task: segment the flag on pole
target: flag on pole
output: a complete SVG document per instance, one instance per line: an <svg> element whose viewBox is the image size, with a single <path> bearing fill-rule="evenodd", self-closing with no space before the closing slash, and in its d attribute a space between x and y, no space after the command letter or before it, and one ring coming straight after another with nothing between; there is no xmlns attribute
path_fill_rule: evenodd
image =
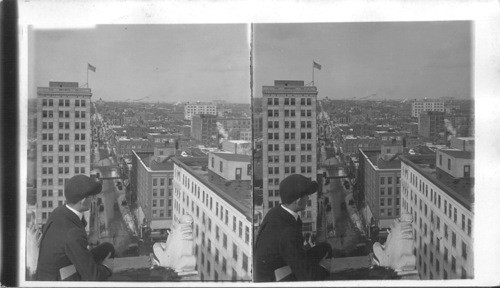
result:
<svg viewBox="0 0 500 288"><path fill-rule="evenodd" d="M321 65L313 61L313 68L315 68L319 70L321 70Z"/></svg>
<svg viewBox="0 0 500 288"><path fill-rule="evenodd" d="M96 72L96 67L95 67L88 63L88 70L90 70L94 72Z"/></svg>

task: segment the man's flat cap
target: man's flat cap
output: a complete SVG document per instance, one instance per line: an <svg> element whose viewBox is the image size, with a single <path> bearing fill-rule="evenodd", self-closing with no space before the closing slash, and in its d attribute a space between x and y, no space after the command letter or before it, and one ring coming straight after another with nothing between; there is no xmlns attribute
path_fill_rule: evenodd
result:
<svg viewBox="0 0 500 288"><path fill-rule="evenodd" d="M102 184L96 181L85 175L75 175L66 182L64 193L67 203L75 203L91 195L95 195L100 193L102 189Z"/></svg>
<svg viewBox="0 0 500 288"><path fill-rule="evenodd" d="M283 204L289 204L298 199L306 195L312 194L316 192L318 188L318 183L315 181L311 181L311 179L299 174L292 174L281 181L279 188L280 194L281 199Z"/></svg>

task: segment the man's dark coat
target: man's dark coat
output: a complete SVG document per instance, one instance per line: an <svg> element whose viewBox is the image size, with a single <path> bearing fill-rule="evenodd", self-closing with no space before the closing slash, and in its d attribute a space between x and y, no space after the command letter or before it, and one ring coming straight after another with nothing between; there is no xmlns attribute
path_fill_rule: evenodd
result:
<svg viewBox="0 0 500 288"><path fill-rule="evenodd" d="M327 274L326 269L316 263L307 255L303 245L302 226L301 220L298 222L292 215L280 206L271 209L266 215L259 229L255 243L254 251L254 264L253 268L254 274L254 280L257 282L267 282L276 281L274 271L279 268L289 265L296 280L303 281L322 280L326 278Z"/></svg>
<svg viewBox="0 0 500 288"><path fill-rule="evenodd" d="M59 269L73 264L78 272L73 276L65 280L76 280L97 281L104 280L109 277L111 273L106 266L96 263L92 254L87 247L88 243L85 227L77 215L65 206L60 206L53 211L44 227L43 232L42 240L40 244L40 251L37 268L37 280L44 281L53 281L60 280L60 274Z"/></svg>

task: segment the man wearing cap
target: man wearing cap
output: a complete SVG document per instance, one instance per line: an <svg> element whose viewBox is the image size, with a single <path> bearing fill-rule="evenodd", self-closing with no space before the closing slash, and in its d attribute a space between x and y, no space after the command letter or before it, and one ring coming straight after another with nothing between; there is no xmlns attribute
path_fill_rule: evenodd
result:
<svg viewBox="0 0 500 288"><path fill-rule="evenodd" d="M309 281L325 279L329 273L331 260L332 248L326 243L321 243L306 251L303 244L302 225L298 212L305 210L309 196L317 191L318 186L317 182L298 174L293 174L281 181L279 189L282 204L268 211L261 224L256 238L254 250L254 281L259 282L288 281Z"/></svg>
<svg viewBox="0 0 500 288"><path fill-rule="evenodd" d="M37 281L49 281L66 280L77 281L81 280L88 281L95 281L104 280L112 275L114 248L111 243L104 243L91 250L88 249L87 233L85 229L86 223L83 213L89 210L92 197L101 192L102 185L98 182L85 175L76 175L67 181L64 192L66 200L66 205L57 207L50 215L43 229L43 234L40 244L40 249L37 268Z"/></svg>

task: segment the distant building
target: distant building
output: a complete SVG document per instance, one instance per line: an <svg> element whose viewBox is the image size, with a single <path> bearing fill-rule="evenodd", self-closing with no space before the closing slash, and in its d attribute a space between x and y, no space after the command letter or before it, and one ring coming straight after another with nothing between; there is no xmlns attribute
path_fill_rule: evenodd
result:
<svg viewBox="0 0 500 288"><path fill-rule="evenodd" d="M245 130L239 131L239 140L246 141L252 141L252 131L251 129L247 129Z"/></svg>
<svg viewBox="0 0 500 288"><path fill-rule="evenodd" d="M182 134L186 137L190 137L191 135L191 126L189 125L183 125L181 128Z"/></svg>
<svg viewBox="0 0 500 288"><path fill-rule="evenodd" d="M437 101L419 100L415 100L412 104L412 117L419 117L419 116L422 112L429 111L433 111L444 112L444 102L442 101Z"/></svg>
<svg viewBox="0 0 500 288"><path fill-rule="evenodd" d="M401 157L402 161L401 172L402 202L401 209L413 215L413 225L415 238L413 254L417 257L417 268L421 279L474 279L474 262L472 233L473 229L474 177L474 161L472 152L453 149L443 149L438 151L432 157L412 156Z"/></svg>
<svg viewBox="0 0 500 288"><path fill-rule="evenodd" d="M419 127L417 122L413 122L409 123L406 123L402 124L402 129L409 132L412 135L418 135L418 127Z"/></svg>
<svg viewBox="0 0 500 288"><path fill-rule="evenodd" d="M475 140L473 137L451 137L450 141L450 145L451 147L459 150L466 151L474 152Z"/></svg>
<svg viewBox="0 0 500 288"><path fill-rule="evenodd" d="M181 134L168 133L149 133L147 134L147 138L150 142L159 143L164 143L166 142L171 143L175 143L180 139L185 137Z"/></svg>
<svg viewBox="0 0 500 288"><path fill-rule="evenodd" d="M132 151L143 152L154 152L155 143L147 139L141 138L137 138L117 137L115 142L116 146L117 156L122 157L128 157L132 155Z"/></svg>
<svg viewBox="0 0 500 288"><path fill-rule="evenodd" d="M383 153L379 150L372 151L366 150L360 148L360 180L363 185L361 187L366 205L365 217L367 222L375 225L381 229L385 229L389 228L393 221L400 216L400 185L401 163L399 159L399 154L389 154Z"/></svg>
<svg viewBox="0 0 500 288"><path fill-rule="evenodd" d="M225 130L230 130L234 128L239 129L250 129L252 126L252 122L251 118L219 118L218 120L222 125Z"/></svg>
<svg viewBox="0 0 500 288"><path fill-rule="evenodd" d="M172 225L173 205L172 207L173 187L173 166L172 158L176 152L175 146L166 144L165 146L154 148L154 152L141 152L133 151L133 162L136 166L132 165L132 170L137 169L130 174L135 177L133 185L137 199L137 203L142 212L138 214L145 216L141 219L137 219L140 225L147 225L153 230L169 229Z"/></svg>
<svg viewBox="0 0 500 288"><path fill-rule="evenodd" d="M473 137L475 132L474 125L474 116L470 114L462 113L463 114L446 115L445 119L449 120L448 128L445 122L445 128L447 128L447 131L450 134L457 137Z"/></svg>
<svg viewBox="0 0 500 288"><path fill-rule="evenodd" d="M215 105L207 104L189 104L189 103L184 105L184 119L187 120L191 120L193 115L202 114L214 115L217 116L217 109Z"/></svg>
<svg viewBox="0 0 500 288"><path fill-rule="evenodd" d="M355 123L357 124L353 124L352 127L354 135L359 136L373 136L375 131L375 126L374 124L364 123Z"/></svg>
<svg viewBox="0 0 500 288"><path fill-rule="evenodd" d="M192 115L191 124L191 138L196 139L194 140L200 141L207 144L210 143L218 143L218 137L217 120L217 116L213 115L203 114Z"/></svg>
<svg viewBox="0 0 500 288"><path fill-rule="evenodd" d="M49 82L49 87L37 87L37 152L36 171L37 177L36 192L37 206L36 221L37 225L43 225L55 207L63 205L65 201L64 194L64 186L67 180L77 174L90 175L90 167L92 146L91 145L91 129L90 112L92 92L90 88L79 88L77 82Z"/></svg>
<svg viewBox="0 0 500 288"><path fill-rule="evenodd" d="M402 153L403 151L406 135L406 132L394 131L377 131L375 135L380 141L381 149L383 154L391 154Z"/></svg>
<svg viewBox="0 0 500 288"><path fill-rule="evenodd" d="M252 145L251 141L239 140L224 140L222 143L222 149L231 153L236 154L247 155L251 156L252 154Z"/></svg>
<svg viewBox="0 0 500 288"><path fill-rule="evenodd" d="M190 214L193 218L195 253L200 279L211 281L235 281L242 280L251 281L252 261L251 229L252 225L252 189L251 182L249 174L250 156L219 153L210 153L208 158L184 158L174 159L174 221L178 221L183 214ZM241 175L241 180L237 180L238 175Z"/></svg>
<svg viewBox="0 0 500 288"><path fill-rule="evenodd" d="M444 112L427 111L420 114L419 121L419 135L433 142L437 142L440 140L444 140L445 124L444 119L445 121L445 116ZM441 137L440 133L444 133Z"/></svg>
<svg viewBox="0 0 500 288"><path fill-rule="evenodd" d="M263 186L263 216L273 207L280 205L279 184L284 178L292 174L300 174L316 181L317 169L317 137L316 104L318 92L316 86L305 86L303 81L275 80L273 86L263 86L262 90L263 96L263 125L264 129L262 146ZM318 213L317 194L310 195L305 212L302 211L301 218L303 222L303 233L315 233Z"/></svg>
<svg viewBox="0 0 500 288"><path fill-rule="evenodd" d="M341 149L343 154L347 154L356 153L360 149L369 150L380 149L380 139L375 137L365 136L342 135L340 138L340 142L339 145Z"/></svg>

